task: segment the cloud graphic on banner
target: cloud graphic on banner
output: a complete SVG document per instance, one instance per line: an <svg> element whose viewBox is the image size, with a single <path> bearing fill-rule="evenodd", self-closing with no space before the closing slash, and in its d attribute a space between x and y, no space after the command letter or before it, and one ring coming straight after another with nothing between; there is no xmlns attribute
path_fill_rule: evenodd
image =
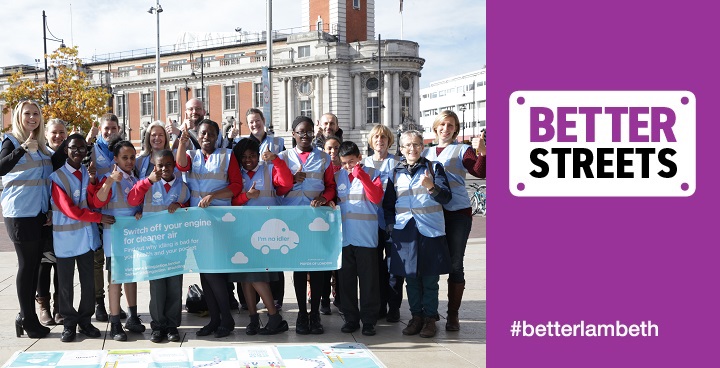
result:
<svg viewBox="0 0 720 368"><path fill-rule="evenodd" d="M233 222L237 219L230 213L227 213L220 219L224 222Z"/></svg>
<svg viewBox="0 0 720 368"><path fill-rule="evenodd" d="M323 219L319 217L313 220L313 221L309 226L309 230L312 231L328 231L330 227L330 225Z"/></svg>
<svg viewBox="0 0 720 368"><path fill-rule="evenodd" d="M245 256L243 252L238 252L231 258L231 262L234 264L246 264L249 262L249 258L246 256Z"/></svg>
<svg viewBox="0 0 720 368"><path fill-rule="evenodd" d="M294 249L299 244L299 238L297 234L289 229L288 225L284 221L277 219L270 219L264 223L259 231L254 232L251 238L251 243L254 248L261 250L263 254L268 254L272 250L280 250L282 254L287 254L290 249Z"/></svg>

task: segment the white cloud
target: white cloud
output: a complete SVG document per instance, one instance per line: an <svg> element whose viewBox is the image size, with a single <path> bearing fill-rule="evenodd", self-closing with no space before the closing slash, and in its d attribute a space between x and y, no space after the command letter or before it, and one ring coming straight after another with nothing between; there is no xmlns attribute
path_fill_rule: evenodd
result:
<svg viewBox="0 0 720 368"><path fill-rule="evenodd" d="M233 222L237 219L230 213L227 213L220 219L224 222Z"/></svg>
<svg viewBox="0 0 720 368"><path fill-rule="evenodd" d="M245 253L241 252L237 252L231 259L231 262L234 264L247 264L249 261L248 257L243 254Z"/></svg>
<svg viewBox="0 0 720 368"><path fill-rule="evenodd" d="M330 225L321 218L319 217L313 220L313 221L309 226L309 230L312 231L328 231L330 227Z"/></svg>

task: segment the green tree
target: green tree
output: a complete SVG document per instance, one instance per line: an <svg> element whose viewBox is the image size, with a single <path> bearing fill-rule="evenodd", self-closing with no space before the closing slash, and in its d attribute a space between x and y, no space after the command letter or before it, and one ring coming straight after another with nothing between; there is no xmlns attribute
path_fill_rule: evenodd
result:
<svg viewBox="0 0 720 368"><path fill-rule="evenodd" d="M111 96L103 87L92 87L91 82L82 65L82 61L78 57L78 48L74 47L62 47L48 56L51 62L50 70L54 70L54 77L47 84L25 77L21 70L8 77L9 86L5 91L0 93L0 98L6 102L3 109L4 114L13 109L19 101L30 99L37 101L41 105L43 116L46 121L51 118L58 118L67 122L71 125L81 127L85 132L90 129L92 122L96 121L98 117L109 111L108 103ZM47 92L48 104L45 103L45 96Z"/></svg>

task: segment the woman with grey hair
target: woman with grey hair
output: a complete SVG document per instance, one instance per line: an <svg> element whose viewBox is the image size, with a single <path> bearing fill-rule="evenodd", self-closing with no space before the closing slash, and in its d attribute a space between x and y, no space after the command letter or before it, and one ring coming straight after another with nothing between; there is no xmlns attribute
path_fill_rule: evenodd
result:
<svg viewBox="0 0 720 368"><path fill-rule="evenodd" d="M390 254L390 273L406 279L407 296L412 318L407 327L401 331L405 335L419 335L426 338L436 336L436 322L439 318L438 305L439 275L450 272L450 257L445 232L445 224L442 205L449 202L452 197L444 169L440 163L430 161L421 156L423 148L423 137L418 131L405 131L400 138L400 144L403 155L402 161L398 162L388 177L383 203L386 230L391 237L393 244Z"/></svg>

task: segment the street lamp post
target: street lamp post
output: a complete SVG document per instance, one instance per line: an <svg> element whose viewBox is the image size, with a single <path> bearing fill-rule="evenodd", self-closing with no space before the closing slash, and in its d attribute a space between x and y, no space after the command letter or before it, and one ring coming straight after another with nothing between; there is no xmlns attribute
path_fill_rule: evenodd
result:
<svg viewBox="0 0 720 368"><path fill-rule="evenodd" d="M464 141L465 135L465 112L466 108L464 104L459 107L459 108L462 113L463 116L462 121L462 138L461 142Z"/></svg>
<svg viewBox="0 0 720 368"><path fill-rule="evenodd" d="M159 18L160 14L163 10L158 0L156 1L156 7L151 7L147 12L151 14L155 13L157 21L157 38L156 61L156 105L155 112L156 120L160 119L160 60L160 23Z"/></svg>
<svg viewBox="0 0 720 368"><path fill-rule="evenodd" d="M206 112L206 116L210 117L209 116L209 100L207 104L206 102L204 86L204 57L202 53L201 54L200 70L201 78L201 99L205 108ZM191 77L196 78L196 75L194 71L191 73Z"/></svg>
<svg viewBox="0 0 720 368"><path fill-rule="evenodd" d="M56 37L50 32L51 37L48 39L47 34L49 31L47 27L46 16L44 9L42 13L43 21L43 32L44 54L45 84L47 85L49 82L48 70L47 55L47 40L55 41L56 42L60 42L60 47L63 48L65 47L64 40ZM45 94L45 103L49 105L48 93L46 89Z"/></svg>
<svg viewBox="0 0 720 368"><path fill-rule="evenodd" d="M184 91L185 89L186 103L189 99L189 93L188 80L187 78L183 78L185 84Z"/></svg>

